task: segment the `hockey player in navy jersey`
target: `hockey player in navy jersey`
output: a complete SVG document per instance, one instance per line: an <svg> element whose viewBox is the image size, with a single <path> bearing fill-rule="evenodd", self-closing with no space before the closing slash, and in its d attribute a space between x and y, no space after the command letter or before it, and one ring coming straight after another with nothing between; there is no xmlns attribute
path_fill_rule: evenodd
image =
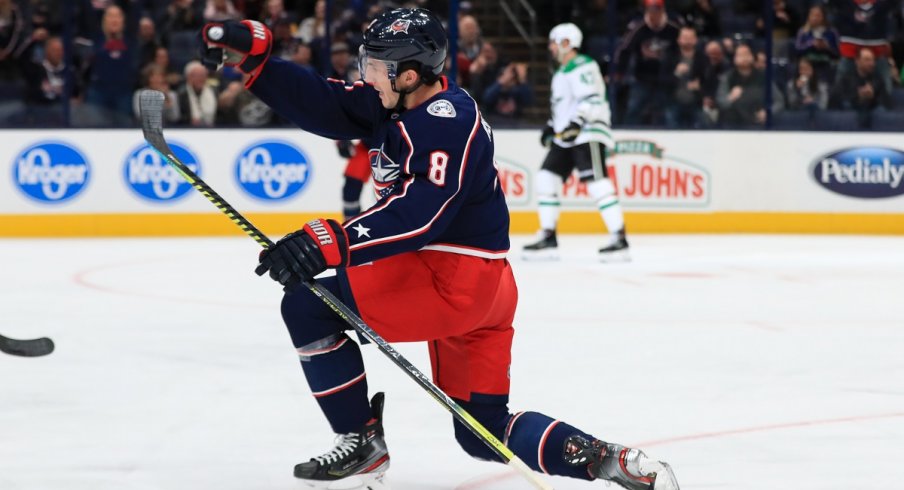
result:
<svg viewBox="0 0 904 490"><path fill-rule="evenodd" d="M354 483L376 488L390 463L382 425L383 393L368 401L368 386L359 346L346 333L347 325L307 289L293 286L333 267L338 274L319 281L358 312L362 319L389 342L428 341L434 382L536 471L588 480L604 479L634 490L679 488L669 465L647 458L641 451L602 441L574 427L537 412L509 412L509 370L517 292L507 254L509 247L509 215L493 161L494 137L472 98L441 75L447 51L447 37L437 17L423 9L396 9L382 13L367 29L360 55L362 80L350 85L325 80L310 70L269 56L272 37L266 27L254 21L211 23L204 26L204 60L213 65L224 60L224 50L240 53L234 64L249 76L248 87L258 97L302 129L332 139L370 139L373 177L379 198L375 205L341 225L332 219L314 219L261 254L257 271L287 286L281 310L311 390L337 437L336 447L295 467L295 476L314 486ZM457 421L454 436L465 451L476 458L499 461L496 455Z"/></svg>

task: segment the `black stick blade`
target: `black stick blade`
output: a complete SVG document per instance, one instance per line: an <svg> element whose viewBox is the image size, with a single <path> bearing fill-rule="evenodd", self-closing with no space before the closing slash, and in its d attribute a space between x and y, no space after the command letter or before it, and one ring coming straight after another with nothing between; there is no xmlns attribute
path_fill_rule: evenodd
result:
<svg viewBox="0 0 904 490"><path fill-rule="evenodd" d="M139 94L139 108L141 116L143 130L146 135L149 131L154 132L161 132L163 124L163 113L165 98L164 93L154 90L142 90Z"/></svg>
<svg viewBox="0 0 904 490"><path fill-rule="evenodd" d="M47 355L54 351L55 345L51 339L45 337L36 339L22 340L13 339L0 335L0 351L12 355L24 357L37 357Z"/></svg>

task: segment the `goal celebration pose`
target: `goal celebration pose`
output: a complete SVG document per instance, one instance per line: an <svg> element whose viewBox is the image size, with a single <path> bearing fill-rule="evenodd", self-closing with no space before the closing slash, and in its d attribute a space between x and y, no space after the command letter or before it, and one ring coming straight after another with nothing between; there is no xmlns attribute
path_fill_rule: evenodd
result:
<svg viewBox="0 0 904 490"><path fill-rule="evenodd" d="M493 130L482 118L474 99L442 75L448 40L439 19L424 9L394 9L377 16L366 31L359 61L363 80L350 84L327 81L311 70L269 56L273 36L265 26L255 21L209 23L203 27L205 63L216 65L224 60L224 49L241 54L235 65L247 75L249 90L301 129L332 139L370 139L379 150L370 152L374 185L380 197L375 205L342 224L330 219L315 219L260 254L257 270L287 287L281 311L311 391L338 439L334 448L295 467L295 476L311 485L324 486L353 479L370 488L378 488L390 462L382 423L383 393L368 400L368 385L359 345L346 334L347 324L306 288L296 286L333 267L338 274L318 282L358 312L363 320L389 342L428 342L433 381L535 471L588 480L603 479L633 490L673 490L679 488L669 465L646 457L642 451L607 442L548 415L529 411L511 413L508 408L509 370L517 289L507 255L509 247L509 214L493 162ZM454 437L465 451L476 458L499 461L499 457L456 420Z"/></svg>

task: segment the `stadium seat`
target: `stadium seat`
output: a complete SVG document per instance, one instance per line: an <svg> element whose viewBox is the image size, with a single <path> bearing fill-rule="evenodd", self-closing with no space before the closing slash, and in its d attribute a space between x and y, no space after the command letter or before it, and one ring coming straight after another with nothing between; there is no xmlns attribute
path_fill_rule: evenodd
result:
<svg viewBox="0 0 904 490"><path fill-rule="evenodd" d="M894 88L892 92L892 106L894 110L899 111L904 111L904 88Z"/></svg>
<svg viewBox="0 0 904 490"><path fill-rule="evenodd" d="M812 129L812 123L809 111L783 111L773 114L772 121L772 128L779 130L795 130L802 131Z"/></svg>
<svg viewBox="0 0 904 490"><path fill-rule="evenodd" d="M904 106L896 106L895 111L874 111L872 114L872 130L877 131L884 131L895 132L904 131L904 115L899 107L904 107Z"/></svg>
<svg viewBox="0 0 904 490"><path fill-rule="evenodd" d="M844 110L827 110L816 113L813 122L813 127L818 130L841 131L855 131L859 129L858 116L857 112L852 110L848 111Z"/></svg>

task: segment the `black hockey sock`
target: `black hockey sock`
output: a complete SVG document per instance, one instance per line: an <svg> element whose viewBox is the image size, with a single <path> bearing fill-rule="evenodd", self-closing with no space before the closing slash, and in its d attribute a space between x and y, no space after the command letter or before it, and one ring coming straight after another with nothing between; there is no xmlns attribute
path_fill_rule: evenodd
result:
<svg viewBox="0 0 904 490"><path fill-rule="evenodd" d="M596 478L589 474L586 467L576 467L569 464L563 459L563 447L567 438L576 434L582 435L592 440L593 437L566 423L556 420L537 412L522 412L514 415L508 423L503 442L527 464L534 470L553 475L557 475L586 480L592 480Z"/></svg>
<svg viewBox="0 0 904 490"><path fill-rule="evenodd" d="M305 358L300 351L303 369L312 392L335 433L344 434L359 431L371 417L371 410L367 395L367 382L364 370L363 362L358 344L343 334L341 338L342 345L326 346L335 350Z"/></svg>

